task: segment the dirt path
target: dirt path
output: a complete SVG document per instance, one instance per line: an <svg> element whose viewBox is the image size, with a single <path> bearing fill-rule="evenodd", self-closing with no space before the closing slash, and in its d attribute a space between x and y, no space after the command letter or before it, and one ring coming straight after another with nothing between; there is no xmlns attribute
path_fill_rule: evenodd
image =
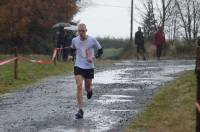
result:
<svg viewBox="0 0 200 132"><path fill-rule="evenodd" d="M94 95L92 99L88 101L84 92L84 113L85 111L84 119L80 120L77 120L73 117L77 110L75 95L75 84L73 76L59 76L46 79L38 83L28 87L26 90L19 92L4 95L2 100L0 102L0 131L3 132L79 132L120 131L120 128L130 120L134 118L135 115L143 109L145 104L151 99L156 89L166 82L174 79L182 71L194 69L194 61L180 61L148 61L144 62L140 61L124 61L114 64L112 68L102 69L98 70L98 72L95 76L94 83Z"/></svg>

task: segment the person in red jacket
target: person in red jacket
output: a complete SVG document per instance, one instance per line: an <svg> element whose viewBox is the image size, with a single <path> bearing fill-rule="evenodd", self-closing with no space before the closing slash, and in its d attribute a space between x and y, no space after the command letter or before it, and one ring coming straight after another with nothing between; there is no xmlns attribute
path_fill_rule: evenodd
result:
<svg viewBox="0 0 200 132"><path fill-rule="evenodd" d="M156 47L156 55L158 60L160 60L160 58L162 54L163 45L164 45L166 41L165 40L165 35L163 29L163 27L159 27L157 32L155 33L154 40L154 44Z"/></svg>

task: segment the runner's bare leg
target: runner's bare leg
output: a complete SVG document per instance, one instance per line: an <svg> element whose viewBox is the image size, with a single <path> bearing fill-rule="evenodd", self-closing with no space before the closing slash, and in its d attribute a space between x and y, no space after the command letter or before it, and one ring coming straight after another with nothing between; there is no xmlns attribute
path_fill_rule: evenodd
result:
<svg viewBox="0 0 200 132"><path fill-rule="evenodd" d="M85 89L87 92L92 90L92 79L85 79Z"/></svg>
<svg viewBox="0 0 200 132"><path fill-rule="evenodd" d="M83 80L84 80L82 76L80 75L76 75L75 77L77 88L77 102L80 110L81 109L83 108L83 93L82 89L84 88L82 88Z"/></svg>

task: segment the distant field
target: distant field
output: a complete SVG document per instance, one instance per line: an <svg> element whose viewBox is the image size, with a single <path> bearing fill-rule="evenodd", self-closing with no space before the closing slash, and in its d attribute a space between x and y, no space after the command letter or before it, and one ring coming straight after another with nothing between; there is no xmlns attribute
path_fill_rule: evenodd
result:
<svg viewBox="0 0 200 132"><path fill-rule="evenodd" d="M104 49L103 59L104 58L114 59L119 58L119 55L123 52L123 48L106 48L108 49Z"/></svg>

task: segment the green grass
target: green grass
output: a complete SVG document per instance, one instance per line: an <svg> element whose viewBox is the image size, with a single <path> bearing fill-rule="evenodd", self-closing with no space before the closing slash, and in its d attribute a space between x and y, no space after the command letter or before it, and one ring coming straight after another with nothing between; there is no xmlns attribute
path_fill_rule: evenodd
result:
<svg viewBox="0 0 200 132"><path fill-rule="evenodd" d="M166 43L163 47L162 55L162 59L194 59L196 55L195 56L196 47L195 43L188 45L190 44L179 43L175 43L173 44L169 42L170 43ZM123 53L121 55L121 59L136 59L137 55L136 50L136 46L133 42L132 44L126 45L124 47ZM145 44L145 51L146 49L145 55L147 58L148 59L156 59L156 48L153 44L153 42L147 41Z"/></svg>
<svg viewBox="0 0 200 132"><path fill-rule="evenodd" d="M23 61L19 61L18 78L16 81L14 78L14 66L13 62L6 65L0 66L0 94L2 94L16 90L24 86L25 85L35 82L43 78L50 76L61 74L67 74L71 73L73 67L71 62L65 63L67 62L58 63L56 66L52 64L46 65L40 65L28 62Z"/></svg>
<svg viewBox="0 0 200 132"><path fill-rule="evenodd" d="M196 83L196 79L193 71L190 71L173 81L169 83L158 91L154 97L152 102L148 105L146 107L144 111L138 115L130 125L123 131L128 132L194 132L195 130L195 115Z"/></svg>
<svg viewBox="0 0 200 132"><path fill-rule="evenodd" d="M123 52L123 48L106 48L108 49L104 49L103 59L104 58L114 59L118 58L119 55Z"/></svg>

